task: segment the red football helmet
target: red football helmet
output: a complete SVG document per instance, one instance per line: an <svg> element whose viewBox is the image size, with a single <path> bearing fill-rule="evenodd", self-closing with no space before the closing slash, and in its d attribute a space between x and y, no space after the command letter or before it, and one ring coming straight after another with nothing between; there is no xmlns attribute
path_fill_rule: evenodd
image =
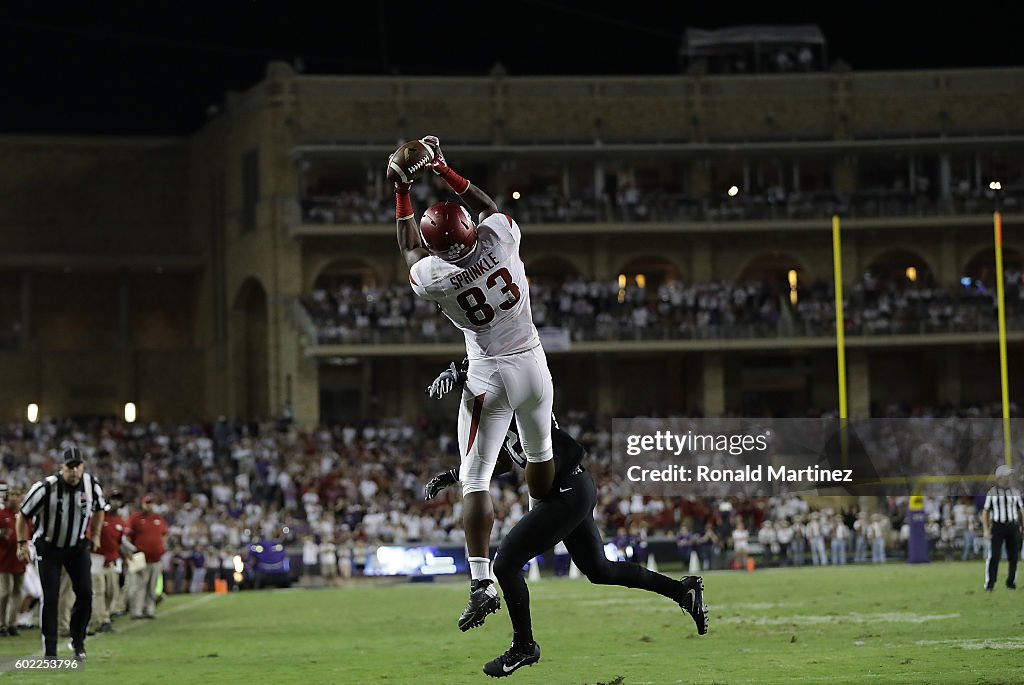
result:
<svg viewBox="0 0 1024 685"><path fill-rule="evenodd" d="M462 205L452 202L441 202L432 206L423 213L420 224L420 232L425 246L432 255L449 262L456 262L470 255L475 251L477 243L477 228L475 223Z"/></svg>

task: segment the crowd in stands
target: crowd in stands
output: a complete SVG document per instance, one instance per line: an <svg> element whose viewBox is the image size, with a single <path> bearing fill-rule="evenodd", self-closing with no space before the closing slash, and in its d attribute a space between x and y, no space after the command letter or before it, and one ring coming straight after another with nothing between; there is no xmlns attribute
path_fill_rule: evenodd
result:
<svg viewBox="0 0 1024 685"><path fill-rule="evenodd" d="M577 222L671 222L816 219L829 220L835 213L845 218L863 218L976 214L992 212L998 203L1007 211L1018 211L1024 196L1024 184L1007 184L998 192L987 188L975 189L965 182L954 185L948 197L938 197L926 177L919 177L916 188L908 188L903 180L896 180L891 185L866 187L850 193L839 193L829 190L793 190L777 185L760 188L737 188L731 197L723 187L718 195L692 196L679 191L678 187L642 188L626 183L613 193L598 193L591 185L568 197L559 189L523 190L517 199L494 196L503 211L511 213L521 224ZM388 224L394 220L394 199L369 188L361 188L321 195L311 193L300 200L302 220L307 223L345 224ZM431 183L415 183L413 187L414 206L420 211L444 198Z"/></svg>
<svg viewBox="0 0 1024 685"><path fill-rule="evenodd" d="M832 284L818 281L798 288L796 304L791 302L789 285L762 281L693 283L674 281L655 288L627 287L621 290L618 283L574 280L559 286L531 283L531 306L537 328L555 327L569 330L571 340L685 339L746 337L829 336L835 332L835 298ZM844 290L845 331L849 335L900 334L995 331L997 312L993 293L976 282L966 286L944 287L904 281L883 283L868 274ZM441 316L433 304L416 297L406 284L369 288L341 286L333 290L317 289L303 301L317 328L320 344L458 341L460 334ZM1024 310L1024 285L1019 270L1007 269L1005 296L1010 330L1019 326Z"/></svg>
<svg viewBox="0 0 1024 685"><path fill-rule="evenodd" d="M0 427L0 459L7 484L22 491L38 478L58 469L60 448L70 442L84 450L89 470L108 487L121 490L130 511L148 494L153 511L167 520L169 533L163 563L166 592L211 590L214 578L231 576L233 561L252 542L274 540L301 550L306 566L317 566L327 578L362 574L379 544L426 544L462 547L461 500L455 487L431 501L422 501L422 488L427 479L459 461L452 420L379 420L322 427L312 432L299 432L287 421L183 423L178 425L128 424L110 420L79 424L66 420ZM743 497L671 497L640 494L611 457L611 419L567 411L561 425L588 449L587 468L599 487L596 519L606 539L640 554L651 538L676 539L685 564L691 551L697 552L706 567L723 567L754 553L770 564L831 563L882 559L905 544L907 497L887 497L871 515L852 509L817 508L798 495ZM967 557L975 553L978 525L976 500L927 496L928 533L937 549ZM491 481L495 510L495 543L525 514L524 482L516 470ZM999 415L994 407L915 409L917 417ZM907 415L890 409L887 415Z"/></svg>
<svg viewBox="0 0 1024 685"><path fill-rule="evenodd" d="M722 501L717 523L703 524L696 518L697 533L692 523L681 526L676 538L680 559L685 564L695 552L705 568L747 568L748 559L757 559L757 566L842 565L853 563L883 563L894 556L905 556L910 533L907 512L908 497L889 497L878 510L870 514L856 506L813 509L802 498L795 497L767 498L764 502L746 501L736 510L729 501ZM925 529L930 556L934 558L968 560L986 556L988 541L981 534L980 500L966 497L926 497L924 501L927 520Z"/></svg>

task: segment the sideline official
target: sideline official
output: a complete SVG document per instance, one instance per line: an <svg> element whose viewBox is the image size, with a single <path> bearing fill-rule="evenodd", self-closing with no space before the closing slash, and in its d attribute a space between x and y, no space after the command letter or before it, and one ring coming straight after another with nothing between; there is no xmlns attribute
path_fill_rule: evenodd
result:
<svg viewBox="0 0 1024 685"><path fill-rule="evenodd" d="M1011 487L1012 468L1007 465L1001 465L996 470L997 484L988 491L982 513L984 537L990 539L989 552L987 561L985 590L991 592L996 582L999 563L1004 542L1007 548L1008 572L1006 583L1007 589L1016 590L1015 579L1021 543L1021 525L1024 521L1024 504L1020 490Z"/></svg>
<svg viewBox="0 0 1024 685"><path fill-rule="evenodd" d="M86 473L81 452L77 447L69 447L63 450L63 464L58 474L47 477L35 483L24 496L17 520L17 555L23 562L30 559L27 519L32 519L34 533L31 538L38 558L38 569L42 590L41 630L45 657L57 658L58 616L58 599L62 567L68 572L76 598L71 617L71 646L76 660L85 661L85 641L91 614L92 592L90 551L100 548L100 533L107 505L99 481Z"/></svg>

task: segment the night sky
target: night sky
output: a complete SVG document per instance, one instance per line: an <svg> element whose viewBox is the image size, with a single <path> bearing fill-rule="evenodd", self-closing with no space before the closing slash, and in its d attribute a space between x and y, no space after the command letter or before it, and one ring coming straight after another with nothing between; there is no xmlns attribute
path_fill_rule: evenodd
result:
<svg viewBox="0 0 1024 685"><path fill-rule="evenodd" d="M1024 2L962 2L949 5L896 2L812 3L646 2L638 0L615 4L558 0L507 0L503 2L342 2L333 15L307 2L299 12L296 2L207 2L215 9L187 3L136 3L141 8L131 13L96 13L97 2L63 6L44 3L6 4L0 11L0 133L185 134L200 127L207 106L221 102L226 89L245 89L262 78L269 59L299 60L305 73L483 75L499 60L511 75L568 74L678 74L678 50L685 27L712 29L743 24L817 23L826 37L829 62L841 58L857 70L1024 65Z"/></svg>

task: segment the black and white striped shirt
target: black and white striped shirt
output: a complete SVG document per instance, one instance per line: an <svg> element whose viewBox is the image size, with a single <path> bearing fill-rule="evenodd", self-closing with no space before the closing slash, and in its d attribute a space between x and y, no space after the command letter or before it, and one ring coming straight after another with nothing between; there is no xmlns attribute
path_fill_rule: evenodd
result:
<svg viewBox="0 0 1024 685"><path fill-rule="evenodd" d="M991 488L987 494L984 506L984 510L991 512L992 521L998 523L1014 523L1019 520L1020 512L1024 506L1024 502L1020 491L1014 488L1003 488L996 486Z"/></svg>
<svg viewBox="0 0 1024 685"><path fill-rule="evenodd" d="M66 483L61 475L49 476L35 483L24 497L20 509L22 515L33 520L33 542L43 540L59 548L70 548L88 536L87 524L94 512L106 510L107 506L100 482L86 472L77 487L72 487Z"/></svg>

